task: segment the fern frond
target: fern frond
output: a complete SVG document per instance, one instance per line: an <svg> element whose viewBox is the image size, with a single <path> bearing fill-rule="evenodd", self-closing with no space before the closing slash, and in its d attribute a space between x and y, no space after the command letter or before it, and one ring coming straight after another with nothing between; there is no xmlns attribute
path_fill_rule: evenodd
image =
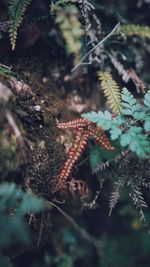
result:
<svg viewBox="0 0 150 267"><path fill-rule="evenodd" d="M141 188L136 184L134 183L136 182L129 181L131 182L130 187L131 185L131 190L130 197L132 198L134 205L139 211L140 220L144 222L146 221L145 216L143 210L143 208L147 208L147 205L143 197L143 195L141 191Z"/></svg>
<svg viewBox="0 0 150 267"><path fill-rule="evenodd" d="M143 38L150 38L150 27L147 26L143 26L131 24L129 25L123 25L122 24L121 29L126 36L131 36L136 35Z"/></svg>
<svg viewBox="0 0 150 267"><path fill-rule="evenodd" d="M126 69L125 71L123 64L122 66L121 62L118 61L115 55L109 54L109 56L113 65L118 72L122 77L122 79L126 84L130 79L130 77L127 71Z"/></svg>
<svg viewBox="0 0 150 267"><path fill-rule="evenodd" d="M137 105L137 102L133 95L129 92L127 88L124 88L123 87L121 96L122 100L122 111L121 109L122 114L127 115L134 116L134 113L138 111L140 107L141 106Z"/></svg>
<svg viewBox="0 0 150 267"><path fill-rule="evenodd" d="M138 183L140 187L142 186L146 188L150 188L150 182L145 179L146 178L140 177L139 183Z"/></svg>
<svg viewBox="0 0 150 267"><path fill-rule="evenodd" d="M71 148L68 153L68 158L63 167L63 168L58 176L58 180L60 180L60 182L64 183L70 175L75 162L78 160L81 154L84 149L88 139L88 135L86 130L81 128L79 128L76 136L72 147Z"/></svg>
<svg viewBox="0 0 150 267"><path fill-rule="evenodd" d="M15 49L17 34L18 27L21 25L24 15L25 12L27 7L30 3L33 0L8 0L8 4L9 22L10 27L9 30L9 34L12 47L12 51L13 50Z"/></svg>
<svg viewBox="0 0 150 267"><path fill-rule="evenodd" d="M56 20L56 24L57 22L60 26L61 31L66 44L66 49L68 54L73 53L75 54L76 59L80 58L80 54L81 44L80 40L84 33L79 22L77 18L78 16L78 11L76 7L70 6L64 6L63 10L59 9L57 10L56 15L57 13Z"/></svg>
<svg viewBox="0 0 150 267"><path fill-rule="evenodd" d="M105 161L107 162L101 162L96 166L97 167L92 170L93 174L95 174L101 171L105 170L109 167L110 163L110 161Z"/></svg>
<svg viewBox="0 0 150 267"><path fill-rule="evenodd" d="M119 198L120 198L120 192L123 187L124 187L125 183L125 178L124 180L122 176L121 178L119 178L117 182L114 183L114 189L112 193L111 194L109 204L110 211L109 212L109 217L111 214L113 209L117 203Z"/></svg>
<svg viewBox="0 0 150 267"><path fill-rule="evenodd" d="M144 99L144 103L149 109L150 107L150 90L145 94Z"/></svg>
<svg viewBox="0 0 150 267"><path fill-rule="evenodd" d="M100 127L96 127L92 125L89 125L88 128L88 132L89 136L92 136L98 144L99 143L105 150L112 151L116 149L111 145L111 144L105 133Z"/></svg>
<svg viewBox="0 0 150 267"><path fill-rule="evenodd" d="M56 119L56 124L59 129L65 129L63 130L68 129L77 129L81 127L82 129L82 127L86 127L87 125L91 124L91 122L85 119L81 118L76 118L78 119L71 120L67 122L62 123L58 121L60 120Z"/></svg>
<svg viewBox="0 0 150 267"><path fill-rule="evenodd" d="M144 130L146 131L150 131L150 90L145 94L144 99L145 109L145 113L143 117L144 121Z"/></svg>
<svg viewBox="0 0 150 267"><path fill-rule="evenodd" d="M0 31L5 32L7 32L9 28L9 21L7 20L3 22L0 22Z"/></svg>
<svg viewBox="0 0 150 267"><path fill-rule="evenodd" d="M116 82L117 81L114 81L110 73L108 72L98 72L98 77L101 82L101 87L104 92L104 93L107 98L108 102L110 105L110 106L114 112L121 113L121 95L119 87Z"/></svg>
<svg viewBox="0 0 150 267"><path fill-rule="evenodd" d="M131 127L127 132L122 134L120 139L120 143L122 147L124 147L129 146L130 150L134 152L141 158L145 158L150 151L149 144L147 137L143 134L142 133L142 129L141 127L133 126L135 127Z"/></svg>

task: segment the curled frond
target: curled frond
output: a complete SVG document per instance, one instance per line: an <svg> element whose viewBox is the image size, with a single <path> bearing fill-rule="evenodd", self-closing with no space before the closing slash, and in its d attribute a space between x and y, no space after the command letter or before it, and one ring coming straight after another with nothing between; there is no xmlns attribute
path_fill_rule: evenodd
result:
<svg viewBox="0 0 150 267"><path fill-rule="evenodd" d="M108 102L110 105L110 106L114 112L121 113L121 95L119 87L117 83L113 79L110 73L108 72L98 72L98 77L101 82L101 87L104 93L104 94L107 98Z"/></svg>

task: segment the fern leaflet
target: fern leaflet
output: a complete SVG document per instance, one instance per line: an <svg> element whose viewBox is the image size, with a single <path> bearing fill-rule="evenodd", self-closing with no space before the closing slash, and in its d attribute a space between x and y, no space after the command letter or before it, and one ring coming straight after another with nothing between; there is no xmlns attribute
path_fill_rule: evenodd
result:
<svg viewBox="0 0 150 267"><path fill-rule="evenodd" d="M129 115L133 116L135 112L139 110L140 108L140 106L136 103L136 99L133 96L127 89L128 88L123 88L122 91L122 95L121 93L122 99L122 108L123 108L121 112L123 112L121 113L125 115Z"/></svg>
<svg viewBox="0 0 150 267"><path fill-rule="evenodd" d="M13 50L15 49L17 34L18 27L21 25L23 18L25 12L27 7L30 3L33 0L8 0L8 5L9 21L10 26L9 30L9 34L12 47L12 51Z"/></svg>
<svg viewBox="0 0 150 267"><path fill-rule="evenodd" d="M110 211L109 212L109 217L111 214L113 209L117 203L119 198L120 198L120 192L123 187L124 187L125 183L125 179L121 178L116 182L114 182L114 190L111 194L109 204Z"/></svg>
<svg viewBox="0 0 150 267"><path fill-rule="evenodd" d="M115 81L113 79L110 73L108 72L98 72L98 76L100 81L101 81L101 87L104 92L105 96L106 96L108 101L110 105L110 106L114 112L121 113L121 95L119 87Z"/></svg>
<svg viewBox="0 0 150 267"><path fill-rule="evenodd" d="M131 190L130 197L132 198L134 205L139 212L140 220L144 222L146 221L145 216L143 210L143 208L147 208L147 205L143 197L143 195L140 188L136 183L135 185L135 182L130 181Z"/></svg>
<svg viewBox="0 0 150 267"><path fill-rule="evenodd" d="M123 32L123 34L124 32L126 36L131 36L136 35L143 38L150 38L150 27L146 26L143 26L131 24L129 25L122 25L121 28Z"/></svg>
<svg viewBox="0 0 150 267"><path fill-rule="evenodd" d="M143 117L144 119L144 130L146 131L150 131L150 91L149 91L145 94L144 98L145 110L144 110L145 112Z"/></svg>

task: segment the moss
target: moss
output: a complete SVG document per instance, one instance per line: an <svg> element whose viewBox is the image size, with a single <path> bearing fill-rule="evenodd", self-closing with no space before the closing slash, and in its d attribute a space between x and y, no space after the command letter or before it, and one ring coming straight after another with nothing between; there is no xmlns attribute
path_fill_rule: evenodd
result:
<svg viewBox="0 0 150 267"><path fill-rule="evenodd" d="M11 174L15 172L16 172L16 176L20 169L21 167L24 163L24 159L21 155L21 154L17 138L16 137L8 123L4 123L4 120L3 123L3 129L0 130L0 148L1 146L0 155L0 176L2 181L5 179L11 179Z"/></svg>
<svg viewBox="0 0 150 267"><path fill-rule="evenodd" d="M20 172L20 176L23 177L26 186L30 187L35 193L47 198L51 197L51 180L59 173L65 158L64 147L59 143L56 140L59 133L56 127L54 117L62 113L67 112L67 106L66 110L63 102L61 99L61 88L58 80L55 82L52 73L55 69L51 67L52 62L48 64L49 52L46 57L45 47L39 57L39 52L37 48L36 54L31 48L31 54L29 51L16 55L14 54L8 57L3 58L3 61L9 65L11 64L12 68L15 72L18 80L22 80L30 86L31 90L35 92L35 96L31 97L28 99L22 99L17 96L9 110L13 110L13 113L18 126L24 138L26 149L26 155L25 164L21 170L20 165L20 161L16 160L18 154L21 160L20 149L17 143L13 143L13 135L10 140L2 140L3 146L7 143L9 150L4 149L3 153L5 153L4 164L5 172L9 165L9 171L4 175L7 176L13 172ZM52 65L55 65L54 60ZM2 160L4 156L2 153Z"/></svg>

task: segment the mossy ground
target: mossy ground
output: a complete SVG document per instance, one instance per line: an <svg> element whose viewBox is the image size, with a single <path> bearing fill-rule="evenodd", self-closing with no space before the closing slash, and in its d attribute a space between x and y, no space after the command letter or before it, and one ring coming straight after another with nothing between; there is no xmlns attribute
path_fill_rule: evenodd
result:
<svg viewBox="0 0 150 267"><path fill-rule="evenodd" d="M11 66L18 80L28 84L36 96L25 99L19 98L19 96L13 96L7 105L4 109L1 105L1 140L2 146L1 155L1 159L4 165L1 165L1 174L3 178L7 180L12 174L15 171L19 172L20 178L24 180L25 184L32 188L35 194L45 194L48 199L51 194L51 181L58 173L65 159L64 147L57 140L59 133L56 127L55 121L55 117L61 114L67 113L67 105L66 108L61 98L63 84L61 86L61 73L57 73L58 77L57 80L53 73L56 67L59 71L59 59L54 57L53 52L50 55L50 47L48 47L46 52L41 43L40 42L30 49L25 51L13 53L2 58L3 62ZM25 145L25 159L19 149L19 145L17 139L5 117L5 113L6 109L10 110L21 133L24 139ZM8 127L12 134L8 134ZM4 82L3 78L0 79Z"/></svg>

